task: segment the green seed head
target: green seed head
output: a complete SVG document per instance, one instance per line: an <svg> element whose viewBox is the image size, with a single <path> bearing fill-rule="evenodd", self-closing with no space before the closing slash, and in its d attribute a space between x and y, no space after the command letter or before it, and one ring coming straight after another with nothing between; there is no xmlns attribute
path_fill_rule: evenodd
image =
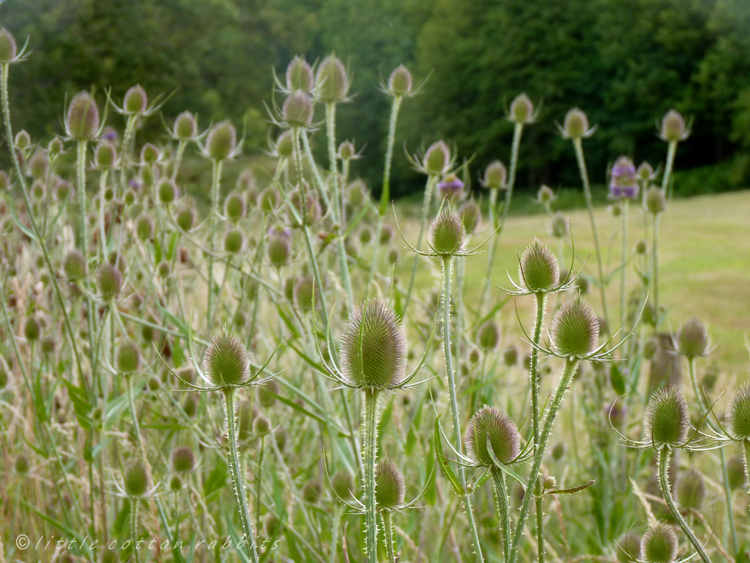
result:
<svg viewBox="0 0 750 563"><path fill-rule="evenodd" d="M554 191L548 186L544 185L540 187L537 193L537 197L538 201L544 204L549 203L555 199Z"/></svg>
<svg viewBox="0 0 750 563"><path fill-rule="evenodd" d="M368 196L367 188L363 180L359 179L356 179L347 186L346 195L347 202L351 205L355 207L362 205L367 200Z"/></svg>
<svg viewBox="0 0 750 563"><path fill-rule="evenodd" d="M197 218L195 208L191 205L185 205L179 209L176 218L177 225L184 231L189 233L194 227L197 221Z"/></svg>
<svg viewBox="0 0 750 563"><path fill-rule="evenodd" d="M727 468L728 484L731 490L742 488L746 485L745 463L742 456L735 456L727 460Z"/></svg>
<svg viewBox="0 0 750 563"><path fill-rule="evenodd" d="M148 473L144 465L140 462L136 462L126 471L124 478L124 484L126 493L133 497L142 497L146 492L148 488Z"/></svg>
<svg viewBox="0 0 750 563"><path fill-rule="evenodd" d="M507 170L504 164L501 161L497 160L490 163L485 170L484 177L482 183L487 189L505 189L507 182Z"/></svg>
<svg viewBox="0 0 750 563"><path fill-rule="evenodd" d="M511 104L510 109L510 114L509 119L514 122L520 124L527 124L532 122L534 110L533 104L529 97L524 92L515 98Z"/></svg>
<svg viewBox="0 0 750 563"><path fill-rule="evenodd" d="M275 537L283 529L283 525L277 516L269 513L266 516L263 527L264 527L264 531L267 537Z"/></svg>
<svg viewBox="0 0 750 563"><path fill-rule="evenodd" d="M428 234L428 241L432 249L435 253L444 257L448 257L453 255L462 250L466 237L466 230L460 215L446 207L431 223Z"/></svg>
<svg viewBox="0 0 750 563"><path fill-rule="evenodd" d="M192 450L189 446L178 446L171 452L171 464L174 471L178 473L188 473L194 469L196 462L195 456Z"/></svg>
<svg viewBox="0 0 750 563"><path fill-rule="evenodd" d="M589 133L590 129L588 118L584 112L578 108L574 108L569 110L565 117L563 129L565 137L572 139L580 139L584 137Z"/></svg>
<svg viewBox="0 0 750 563"><path fill-rule="evenodd" d="M635 250L636 254L640 255L644 255L646 253L647 249L647 244L644 240L639 240L636 244L635 246Z"/></svg>
<svg viewBox="0 0 750 563"><path fill-rule="evenodd" d="M31 139L29 133L24 130L22 130L17 133L14 141L17 148L23 150L27 149L31 143Z"/></svg>
<svg viewBox="0 0 750 563"><path fill-rule="evenodd" d="M182 141L189 141L194 139L197 133L197 126L195 118L192 113L188 111L184 111L178 115L175 121L173 131L176 138Z"/></svg>
<svg viewBox="0 0 750 563"><path fill-rule="evenodd" d="M591 305L579 296L564 303L553 318L551 329L552 340L558 352L564 357L583 357L593 352L597 346L599 334L599 321Z"/></svg>
<svg viewBox="0 0 750 563"><path fill-rule="evenodd" d="M127 115L141 114L146 111L148 103L148 98L145 90L141 85L137 85L130 88L125 94L123 102L123 109Z"/></svg>
<svg viewBox="0 0 750 563"><path fill-rule="evenodd" d="M338 497L345 500L349 500L356 492L356 488L354 478L354 476L351 471L345 468L341 468L334 473L331 477L331 484L334 491Z"/></svg>
<svg viewBox="0 0 750 563"><path fill-rule="evenodd" d="M689 358L705 355L709 344L707 326L695 316L684 323L680 329L677 336L677 346L679 353Z"/></svg>
<svg viewBox="0 0 750 563"><path fill-rule="evenodd" d="M0 31L0 63L5 64L12 62L15 58L17 54L17 45L13 36L7 29L3 28Z"/></svg>
<svg viewBox="0 0 750 563"><path fill-rule="evenodd" d="M35 316L30 316L25 320L24 327L24 335L27 341L35 341L39 339L41 334L41 324L39 318Z"/></svg>
<svg viewBox="0 0 750 563"><path fill-rule="evenodd" d="M482 349L489 350L496 349L499 344L501 336L501 330L499 325L495 322L491 320L487 320L479 329L477 335L477 342Z"/></svg>
<svg viewBox="0 0 750 563"><path fill-rule="evenodd" d="M324 102L339 102L344 101L349 87L346 69L342 62L334 55L330 55L323 60L318 68L315 82L316 88L316 95L318 99Z"/></svg>
<svg viewBox="0 0 750 563"><path fill-rule="evenodd" d="M519 277L522 284L532 293L544 293L552 290L558 285L560 277L559 265L557 259L548 247L535 238L523 253L519 265Z"/></svg>
<svg viewBox="0 0 750 563"><path fill-rule="evenodd" d="M214 126L209 134L206 144L206 149L209 156L216 161L223 161L230 157L236 148L237 138L236 130L230 121L223 121Z"/></svg>
<svg viewBox="0 0 750 563"><path fill-rule="evenodd" d="M402 64L397 67L391 74L389 78L388 89L393 96L405 96L411 93L413 84L412 77L408 69Z"/></svg>
<svg viewBox="0 0 750 563"><path fill-rule="evenodd" d="M255 188L255 175L252 168L247 168L243 169L241 173L237 177L236 182L236 186L237 190L242 191L246 191Z"/></svg>
<svg viewBox="0 0 750 563"><path fill-rule="evenodd" d="M735 391L728 404L726 413L728 430L733 438L745 441L750 441L750 384L745 384Z"/></svg>
<svg viewBox="0 0 750 563"><path fill-rule="evenodd" d="M647 530L642 539L640 550L640 559L646 563L671 563L676 560L678 549L678 541L676 533L672 527L662 522L658 522Z"/></svg>
<svg viewBox="0 0 750 563"><path fill-rule="evenodd" d="M291 253L291 237L283 231L271 233L267 242L267 256L272 265L279 267L287 263Z"/></svg>
<svg viewBox="0 0 750 563"><path fill-rule="evenodd" d="M644 202L646 210L654 214L660 213L666 210L667 204L666 198L664 192L657 186L652 186L645 192Z"/></svg>
<svg viewBox="0 0 750 563"><path fill-rule="evenodd" d="M275 395L279 395L281 391L279 383L275 380L270 380L257 388L258 403L262 406L268 408L274 405L277 400Z"/></svg>
<svg viewBox="0 0 750 563"><path fill-rule="evenodd" d="M48 144L48 150L51 155L56 155L60 154L63 150L63 144L62 140L58 137L54 137Z"/></svg>
<svg viewBox="0 0 750 563"><path fill-rule="evenodd" d="M450 150L444 141L440 140L432 144L427 150L424 156L423 162L423 166L426 172L430 175L438 175L446 173L451 163L451 157Z"/></svg>
<svg viewBox="0 0 750 563"><path fill-rule="evenodd" d="M618 561L625 563L630 563L638 559L640 552L640 546L642 539L640 535L631 531L629 531L621 535L617 541L616 553Z"/></svg>
<svg viewBox="0 0 750 563"><path fill-rule="evenodd" d="M569 223L567 218L559 212L556 212L552 219L551 228L551 232L554 237L559 239L567 237L569 234Z"/></svg>
<svg viewBox="0 0 750 563"><path fill-rule="evenodd" d="M118 268L111 264L103 264L98 271L97 278L99 289L103 297L107 299L116 297L120 292L122 288L123 282L122 274Z"/></svg>
<svg viewBox="0 0 750 563"><path fill-rule="evenodd" d="M666 141L671 142L675 142L683 140L686 138L687 130L685 121L682 115L673 109L670 109L664 117L661 123L661 137Z"/></svg>
<svg viewBox="0 0 750 563"><path fill-rule="evenodd" d="M153 220L149 215L143 213L138 216L135 222L135 231L138 238L143 241L149 240L154 236L155 230L155 224Z"/></svg>
<svg viewBox="0 0 750 563"><path fill-rule="evenodd" d="M240 385L246 382L250 373L250 354L241 342L225 329L212 339L205 353L204 360L204 371L210 382L217 386Z"/></svg>
<svg viewBox="0 0 750 563"><path fill-rule="evenodd" d="M637 171L637 175L640 180L644 182L651 181L654 177L655 173L653 167L649 163L644 161L638 166Z"/></svg>
<svg viewBox="0 0 750 563"><path fill-rule="evenodd" d="M95 159L97 166L103 169L107 169L113 167L117 159L117 151L115 146L108 142L102 142L97 145L95 155Z"/></svg>
<svg viewBox="0 0 750 563"><path fill-rule="evenodd" d="M176 492L180 491L183 485L181 477L177 475L172 475L169 482L169 487L171 491Z"/></svg>
<svg viewBox="0 0 750 563"><path fill-rule="evenodd" d="M472 234L478 232L481 227L482 222L481 209L478 203L474 199L470 199L461 205L458 210L458 214L462 219L466 232Z"/></svg>
<svg viewBox="0 0 750 563"><path fill-rule="evenodd" d="M469 421L464 436L464 442L468 455L479 464L486 467L493 467L494 463L487 447L488 438L492 447L492 451L499 462L506 464L510 463L520 454L520 436L516 425L508 415L492 407L485 406L476 413Z"/></svg>
<svg viewBox="0 0 750 563"><path fill-rule="evenodd" d="M519 354L518 350L515 345L511 345L503 351L503 360L506 366L510 367L518 364Z"/></svg>
<svg viewBox="0 0 750 563"><path fill-rule="evenodd" d="M314 84L314 77L313 72L310 66L307 62L304 57L299 56L295 56L287 67L286 76L287 89L290 91L301 90L307 92L312 91Z"/></svg>
<svg viewBox="0 0 750 563"><path fill-rule="evenodd" d="M28 171L31 177L35 179L41 179L45 177L49 168L49 160L46 150L38 148L28 162Z"/></svg>
<svg viewBox="0 0 750 563"><path fill-rule="evenodd" d="M289 196L290 201L301 221L300 223L291 215L290 222L296 227L300 227L303 225L312 225L318 222L322 215L322 210L319 201L312 191L304 194L299 189L292 192Z"/></svg>
<svg viewBox="0 0 750 563"><path fill-rule="evenodd" d="M236 228L228 231L225 236L224 243L225 251L231 254L236 254L240 252L244 245L244 235L242 230Z"/></svg>
<svg viewBox="0 0 750 563"><path fill-rule="evenodd" d="M389 249L387 256L387 260L390 265L394 265L397 264L400 258L400 254L397 248L394 247Z"/></svg>
<svg viewBox="0 0 750 563"><path fill-rule="evenodd" d="M679 447L687 438L689 427L689 414L687 402L682 392L677 387L671 386L656 391L652 396L647 407L645 419L645 432L647 439L652 440L657 450L667 447Z"/></svg>
<svg viewBox="0 0 750 563"><path fill-rule="evenodd" d="M270 433L272 428L269 420L264 414L260 414L253 420L253 431L256 435L261 436L265 436Z"/></svg>
<svg viewBox="0 0 750 563"><path fill-rule="evenodd" d="M116 366L118 373L127 374L138 372L141 368L142 364L142 356L140 346L135 342L131 340L127 340L119 344L116 353Z"/></svg>
<svg viewBox="0 0 750 563"><path fill-rule="evenodd" d="M161 386L161 382L159 378L153 375L148 378L147 383L147 387L149 391L154 392L158 390Z"/></svg>
<svg viewBox="0 0 750 563"><path fill-rule="evenodd" d="M552 447L551 451L551 455L553 460L557 461L561 460L564 456L566 452L566 445L562 442L558 442Z"/></svg>
<svg viewBox="0 0 750 563"><path fill-rule="evenodd" d="M702 506L705 499L706 491L703 475L698 471L692 468L683 472L678 476L675 487L677 500L681 508L699 510Z"/></svg>
<svg viewBox="0 0 750 563"><path fill-rule="evenodd" d="M375 484L376 506L382 510L393 510L404 504L405 495L405 483L403 475L394 462L388 458L383 458L378 462L375 472Z"/></svg>
<svg viewBox="0 0 750 563"><path fill-rule="evenodd" d="M162 260L157 266L156 271L158 277L162 279L167 279L170 275L172 270L170 264L166 260Z"/></svg>
<svg viewBox="0 0 750 563"><path fill-rule="evenodd" d="M282 110L284 118L291 128L305 127L311 124L313 116L313 104L312 100L308 94L301 90L296 90L289 95L285 101Z"/></svg>
<svg viewBox="0 0 750 563"><path fill-rule="evenodd" d="M28 458L25 454L20 454L15 457L14 463L14 471L20 475L24 475L28 473L30 466Z"/></svg>
<svg viewBox="0 0 750 563"><path fill-rule="evenodd" d="M237 222L245 216L247 209L247 204L243 195L239 192L232 192L226 198L224 207L226 217L232 221Z"/></svg>
<svg viewBox="0 0 750 563"><path fill-rule="evenodd" d="M97 133L99 128L100 122L98 110L96 103L92 96L87 91L82 91L74 96L69 106L66 122L67 135L77 140L91 140Z"/></svg>
<svg viewBox="0 0 750 563"><path fill-rule="evenodd" d="M278 191L271 186L269 186L259 194L258 204L263 212L270 213L278 209L281 204L281 197Z"/></svg>
<svg viewBox="0 0 750 563"><path fill-rule="evenodd" d="M304 311L309 311L312 307L312 302L315 289L313 277L308 274L300 276L294 285L293 292L294 304Z"/></svg>
<svg viewBox="0 0 750 563"><path fill-rule="evenodd" d="M309 504L315 504L319 501L321 497L323 492L322 485L318 481L314 480L309 480L304 486L302 492L302 497L303 501Z"/></svg>
<svg viewBox="0 0 750 563"><path fill-rule="evenodd" d="M406 339L404 331L395 313L380 301L370 300L360 305L350 316L342 333L341 360L343 374L350 383L360 388L381 390L396 388L404 378L406 361Z"/></svg>
<svg viewBox="0 0 750 563"><path fill-rule="evenodd" d="M164 204L172 204L179 196L179 190L173 181L167 178L163 178L160 182L157 189L159 201Z"/></svg>

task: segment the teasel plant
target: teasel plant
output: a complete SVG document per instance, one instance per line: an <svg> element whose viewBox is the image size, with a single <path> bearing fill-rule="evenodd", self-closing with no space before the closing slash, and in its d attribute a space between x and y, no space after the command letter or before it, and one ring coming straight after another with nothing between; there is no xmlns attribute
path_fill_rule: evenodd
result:
<svg viewBox="0 0 750 563"><path fill-rule="evenodd" d="M732 441L741 444L743 452L746 483L750 481L750 384L746 383L739 387L732 396L727 407L726 416L726 427L725 435ZM750 488L748 488L747 494L750 495Z"/></svg>

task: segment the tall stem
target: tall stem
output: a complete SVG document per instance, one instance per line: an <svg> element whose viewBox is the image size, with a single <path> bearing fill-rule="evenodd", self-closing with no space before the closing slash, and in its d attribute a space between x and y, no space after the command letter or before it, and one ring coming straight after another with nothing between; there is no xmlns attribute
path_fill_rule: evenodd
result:
<svg viewBox="0 0 750 563"><path fill-rule="evenodd" d="M438 180L438 175L429 175L425 190L421 216L420 228L416 246L417 250L421 250L421 245L429 214L434 190ZM418 254L414 256L414 261L406 298L404 303L403 314L405 316L410 301L415 279L420 256Z"/></svg>
<svg viewBox="0 0 750 563"><path fill-rule="evenodd" d="M540 382L538 366L538 359L539 353L537 347L540 343L544 317L546 304L546 293L539 293L535 295L536 299L536 310L535 325L533 337L535 346L532 349L530 368L530 378L532 405L532 421L534 452L536 452L539 441L540 424L539 387ZM543 506L540 498L535 505L537 526L536 530L538 554L538 559L539 563L543 563L544 557L543 514ZM510 540L505 540L508 545ZM538 484L535 481L534 486Z"/></svg>
<svg viewBox="0 0 750 563"><path fill-rule="evenodd" d="M627 320L626 297L626 267L628 251L627 250L628 226L628 217L629 201L626 197L623 201L622 211L621 256L621 327L624 332L627 330L626 324Z"/></svg>
<svg viewBox="0 0 750 563"><path fill-rule="evenodd" d="M135 441L142 454L144 450L136 411L131 376L127 376L126 380L128 403L134 429Z"/></svg>
<svg viewBox="0 0 750 563"><path fill-rule="evenodd" d="M87 232L86 189L85 172L85 164L87 140L78 140L77 145L77 188L79 200L79 223L77 231L76 247L86 256L87 252L88 241Z"/></svg>
<svg viewBox="0 0 750 563"><path fill-rule="evenodd" d="M604 275L599 241L595 222L590 184L583 152L582 141L580 137L575 137L573 141L580 174L583 186L594 239L599 275L598 283L600 291L604 316L607 326L609 326L604 283Z"/></svg>
<svg viewBox="0 0 750 563"><path fill-rule="evenodd" d="M702 545L695 535L693 531L688 525L678 508L672 496L668 480L669 463L671 452L668 448L662 448L658 453L658 472L659 481L662 493L669 509L687 537L705 563L711 563L711 559L709 558Z"/></svg>
<svg viewBox="0 0 750 563"><path fill-rule="evenodd" d="M210 252L208 258L209 262L208 269L208 290L207 319L211 319L212 315L213 299L213 271L215 247L215 242L218 220L218 214L222 161L218 160L213 160L213 174L211 194L211 212L210 231L209 248Z"/></svg>
<svg viewBox="0 0 750 563"><path fill-rule="evenodd" d="M260 530L260 517L262 474L262 467L265 445L265 435L260 440L260 445L258 465L256 476L256 505L255 509L256 523L256 529Z"/></svg>
<svg viewBox="0 0 750 563"><path fill-rule="evenodd" d="M184 152L186 145L186 141L180 139L178 146L172 172L171 177L172 182L175 182L178 174L181 162Z"/></svg>
<svg viewBox="0 0 750 563"><path fill-rule="evenodd" d="M504 561L508 562L510 557L511 529L510 507L505 477L503 471L498 468L492 468L491 472L493 477L496 499L500 516L501 528L503 547Z"/></svg>
<svg viewBox="0 0 750 563"><path fill-rule="evenodd" d="M658 265L658 241L659 221L660 213L653 213L653 233L652 256L652 270L654 298L654 313L657 323L660 316L659 311L659 288Z"/></svg>
<svg viewBox="0 0 750 563"><path fill-rule="evenodd" d="M332 533L331 540L331 545L329 563L336 563L336 558L338 545L339 531L344 508L338 505L334 510L331 532Z"/></svg>
<svg viewBox="0 0 750 563"><path fill-rule="evenodd" d="M667 159L666 163L665 170L662 181L662 190L666 198L667 195L667 190L669 186L669 181L671 177L675 155L676 153L677 141L670 141L668 145L668 150Z"/></svg>
<svg viewBox="0 0 750 563"><path fill-rule="evenodd" d="M384 511L381 513L383 522L384 540L388 559L388 563L396 563L393 538L393 531L391 519L391 515L389 511Z"/></svg>
<svg viewBox="0 0 750 563"><path fill-rule="evenodd" d="M244 483L243 474L240 462L237 444L237 433L235 411L234 390L231 386L224 389L224 401L228 439L230 450L230 467L234 483L235 495L237 504L250 558L253 563L259 563L256 546L255 538L250 518Z"/></svg>
<svg viewBox="0 0 750 563"><path fill-rule="evenodd" d="M364 446L363 451L364 475L365 511L366 528L365 532L366 554L368 563L377 563L377 510L375 492L375 471L377 452L377 428L378 406L380 391L375 389L365 389L363 437Z"/></svg>

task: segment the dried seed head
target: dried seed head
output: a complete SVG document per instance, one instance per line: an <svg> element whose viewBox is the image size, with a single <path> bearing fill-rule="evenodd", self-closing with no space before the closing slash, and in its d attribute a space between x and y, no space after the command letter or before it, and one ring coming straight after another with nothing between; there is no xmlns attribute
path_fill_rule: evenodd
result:
<svg viewBox="0 0 750 563"><path fill-rule="evenodd" d="M100 268L97 275L97 279L100 292L105 299L113 298L119 295L122 288L123 282L122 274L118 268L111 264L103 264Z"/></svg>
<svg viewBox="0 0 750 563"><path fill-rule="evenodd" d="M183 231L188 232L192 230L196 224L197 218L195 208L191 205L185 205L179 209L176 218L176 222Z"/></svg>
<svg viewBox="0 0 750 563"><path fill-rule="evenodd" d="M671 563L676 560L678 549L678 541L676 533L672 527L662 522L658 522L657 524L650 526L642 538L640 550L640 559L646 563Z"/></svg>
<svg viewBox="0 0 750 563"><path fill-rule="evenodd" d="M346 199L349 204L356 207L362 205L367 200L368 194L367 187L363 180L359 179L356 179L347 186L346 193Z"/></svg>
<svg viewBox="0 0 750 563"><path fill-rule="evenodd" d="M638 559L640 552L640 546L642 539L640 535L631 531L628 531L620 536L617 542L616 554L619 562L626 563L630 563Z"/></svg>
<svg viewBox="0 0 750 563"><path fill-rule="evenodd" d="M423 167L429 175L437 175L444 174L448 169L451 163L451 154L449 149L445 142L441 140L432 144L425 153L423 161Z"/></svg>
<svg viewBox="0 0 750 563"><path fill-rule="evenodd" d="M178 446L171 452L171 464L174 471L178 473L187 473L193 470L196 464L195 454L189 446Z"/></svg>
<svg viewBox="0 0 750 563"><path fill-rule="evenodd" d="M250 355L243 344L225 329L212 339L210 344L205 353L204 360L204 371L210 382L217 386L240 385L246 382L250 373Z"/></svg>
<svg viewBox="0 0 750 563"><path fill-rule="evenodd" d="M338 497L345 500L349 500L356 492L356 488L354 478L354 476L351 471L345 468L341 468L334 473L331 477L331 484L334 491Z"/></svg>
<svg viewBox="0 0 750 563"><path fill-rule="evenodd" d="M49 159L47 153L44 149L38 148L28 162L28 171L30 176L35 179L41 179L45 177L49 168Z"/></svg>
<svg viewBox="0 0 750 563"><path fill-rule="evenodd" d="M580 358L592 353L596 349L599 335L599 321L591 305L579 296L564 303L553 318L551 329L552 340L557 350L562 356L569 357L574 356Z"/></svg>
<svg viewBox="0 0 750 563"><path fill-rule="evenodd" d="M224 243L224 247L225 251L231 254L238 254L242 249L244 245L244 235L242 230L236 228L228 231L225 236Z"/></svg>
<svg viewBox="0 0 750 563"><path fill-rule="evenodd" d="M524 92L515 98L511 104L509 119L514 122L520 124L527 124L532 122L534 110L532 101L530 99Z"/></svg>
<svg viewBox="0 0 750 563"><path fill-rule="evenodd" d="M405 96L411 93L413 84L412 77L408 69L402 64L393 70L389 78L388 87L389 92L395 96Z"/></svg>
<svg viewBox="0 0 750 563"><path fill-rule="evenodd" d="M271 431L271 424L268 418L264 414L260 414L256 416L253 422L253 429L254 433L258 436L264 436L268 435Z"/></svg>
<svg viewBox="0 0 750 563"><path fill-rule="evenodd" d="M732 490L744 487L746 484L745 462L743 456L734 456L727 460L727 470L728 484L731 490Z"/></svg>
<svg viewBox="0 0 750 563"><path fill-rule="evenodd" d="M663 191L658 186L651 186L646 192L644 200L644 203L646 210L654 214L660 213L666 210L667 204L666 197Z"/></svg>
<svg viewBox="0 0 750 563"><path fill-rule="evenodd" d="M206 149L209 156L216 161L223 161L230 157L235 150L237 141L237 135L236 130L229 120L221 122L214 126L208 136L206 143Z"/></svg>
<svg viewBox="0 0 750 563"><path fill-rule="evenodd" d="M472 198L461 205L458 210L458 214L461 216L466 232L472 234L476 233L480 230L482 223L481 208L477 202Z"/></svg>
<svg viewBox="0 0 750 563"><path fill-rule="evenodd" d="M148 103L148 97L143 87L139 84L132 87L125 94L123 102L123 109L127 115L141 114L146 111Z"/></svg>
<svg viewBox="0 0 750 563"><path fill-rule="evenodd" d="M494 463L487 447L488 438L496 459L503 464L508 464L517 458L520 452L520 436L516 425L508 415L492 407L485 406L476 413L470 420L465 431L464 442L468 456L481 465L487 467L493 467Z"/></svg>
<svg viewBox="0 0 750 563"><path fill-rule="evenodd" d="M563 129L565 137L573 139L580 139L584 137L589 133L590 129L588 118L584 112L578 108L574 108L569 110L565 117Z"/></svg>
<svg viewBox="0 0 750 563"><path fill-rule="evenodd" d="M683 444L687 438L689 429L689 414L687 402L682 392L676 386L671 386L657 390L652 395L647 407L644 423L646 437L653 442L658 451L666 447L677 447Z"/></svg>
<svg viewBox="0 0 750 563"><path fill-rule="evenodd" d="M287 66L286 77L287 88L289 91L300 90L307 92L312 91L314 84L314 76L311 67L307 62L304 57L299 56L295 56Z"/></svg>
<svg viewBox="0 0 750 563"><path fill-rule="evenodd" d="M487 320L479 329L477 335L477 342L482 349L489 350L497 349L501 336L501 330L498 324L491 320Z"/></svg>
<svg viewBox="0 0 750 563"><path fill-rule="evenodd" d="M241 193L235 191L229 194L225 200L224 208L226 217L231 221L236 222L243 218L247 211L247 204L245 199Z"/></svg>
<svg viewBox="0 0 750 563"><path fill-rule="evenodd" d="M750 441L750 384L745 384L735 391L728 404L726 413L728 429L732 437L744 441Z"/></svg>
<svg viewBox="0 0 750 563"><path fill-rule="evenodd" d="M321 484L315 480L310 480L305 484L301 493L303 501L309 504L316 504L320 499L322 495L323 491Z"/></svg>
<svg viewBox="0 0 750 563"><path fill-rule="evenodd" d="M443 180L438 184L437 188L438 196L440 200L446 199L450 202L456 201L462 198L464 194L464 183L454 174L449 174L443 178Z"/></svg>
<svg viewBox="0 0 750 563"><path fill-rule="evenodd" d="M316 95L318 99L324 102L339 102L344 101L348 90L348 79L345 66L335 55L330 55L323 60L318 68L315 81L316 87Z"/></svg>
<svg viewBox="0 0 750 563"><path fill-rule="evenodd" d="M78 280L83 278L86 276L87 270L86 260L82 253L76 249L71 249L66 254L63 260L63 268L68 278L72 280Z"/></svg>
<svg viewBox="0 0 750 563"><path fill-rule="evenodd" d="M552 235L557 238L566 238L569 234L569 224L568 219L559 212L556 212L552 219L551 228Z"/></svg>
<svg viewBox="0 0 750 563"><path fill-rule="evenodd" d="M102 142L97 145L95 156L95 162L98 167L106 169L113 167L115 165L117 158L117 152L116 148L113 144L106 142Z"/></svg>
<svg viewBox="0 0 750 563"><path fill-rule="evenodd" d="M0 63L3 64L11 63L17 55L17 45L13 36L5 27L0 30Z"/></svg>
<svg viewBox="0 0 750 563"><path fill-rule="evenodd" d="M395 388L401 383L405 375L406 355L406 339L404 331L395 313L380 301L371 300L359 305L350 316L343 331L341 339L341 366L343 374L349 383L360 388L381 390Z"/></svg>
<svg viewBox="0 0 750 563"><path fill-rule="evenodd" d="M507 170L504 164L501 161L497 160L490 163L485 170L484 177L482 183L484 187L491 189L505 189L507 182Z"/></svg>
<svg viewBox="0 0 750 563"><path fill-rule="evenodd" d="M519 265L519 275L520 281L531 293L544 293L552 290L558 285L560 277L559 265L557 259L548 247L535 238L532 242L525 250L521 258Z"/></svg>
<svg viewBox="0 0 750 563"><path fill-rule="evenodd" d="M178 115L174 123L173 130L175 137L181 141L190 141L194 139L197 133L197 124L194 115L188 111L184 111Z"/></svg>
<svg viewBox="0 0 750 563"><path fill-rule="evenodd" d="M428 234L428 241L432 249L435 253L444 257L448 257L453 255L462 250L466 237L466 231L461 216L446 207L431 223Z"/></svg>
<svg viewBox="0 0 750 563"><path fill-rule="evenodd" d="M675 486L677 500L681 508L699 510L702 506L705 499L706 490L703 475L698 471L691 468L681 473L678 477Z"/></svg>
<svg viewBox="0 0 750 563"><path fill-rule="evenodd" d="M313 104L312 100L308 94L301 90L297 90L288 96L284 103L282 111L284 119L292 128L305 127L311 124L313 116Z"/></svg>
<svg viewBox="0 0 750 563"><path fill-rule="evenodd" d="M179 197L179 190L174 182L167 178L163 178L160 182L157 188L158 195L160 203L171 204Z"/></svg>
<svg viewBox="0 0 750 563"><path fill-rule="evenodd" d="M98 109L95 101L91 95L86 91L82 91L74 96L69 106L66 122L67 135L77 140L90 140L97 134L100 124Z"/></svg>
<svg viewBox="0 0 750 563"><path fill-rule="evenodd" d="M125 491L132 497L141 497L147 492L149 479L147 470L141 462L135 462L126 472L124 478L124 483Z"/></svg>
<svg viewBox="0 0 750 563"><path fill-rule="evenodd" d="M661 125L661 131L660 131L662 139L669 142L675 142L683 140L686 138L687 130L685 121L682 115L674 109L670 109L662 120Z"/></svg>
<svg viewBox="0 0 750 563"><path fill-rule="evenodd" d="M154 236L155 230L155 224L153 219L145 213L143 213L137 217L135 223L135 230L137 237L141 240L149 240Z"/></svg>
<svg viewBox="0 0 750 563"><path fill-rule="evenodd" d="M405 481L402 473L393 461L388 458L383 458L378 462L375 472L375 487L376 505L379 509L392 510L396 509L404 503L405 495Z"/></svg>
<svg viewBox="0 0 750 563"><path fill-rule="evenodd" d="M116 351L115 362L117 371L122 374L130 374L140 371L142 364L142 356L140 347L135 341L129 340L120 343Z"/></svg>
<svg viewBox="0 0 750 563"><path fill-rule="evenodd" d="M677 334L677 346L679 353L689 358L706 355L709 343L708 338L708 331L706 326L698 317L693 317L684 323Z"/></svg>

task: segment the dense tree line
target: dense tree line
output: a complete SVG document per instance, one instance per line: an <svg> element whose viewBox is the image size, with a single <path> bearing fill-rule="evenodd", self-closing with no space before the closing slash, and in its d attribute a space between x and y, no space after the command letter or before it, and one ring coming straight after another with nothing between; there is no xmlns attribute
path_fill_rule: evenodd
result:
<svg viewBox="0 0 750 563"><path fill-rule="evenodd" d="M281 72L292 55L303 52L311 61L333 51L349 63L353 76L353 101L340 109L339 130L368 148L357 170L377 185L387 124L388 100L377 90L383 76L402 61L420 78L432 72L424 94L406 104L397 144L414 150L440 136L455 143L462 155L476 154L480 165L494 158L507 159L513 126L504 118L508 103L520 92L526 92L539 107L538 123L527 129L522 148L520 185L576 185L576 171L569 144L560 139L555 126L570 107L580 106L600 129L586 145L594 181L602 181L607 164L621 153L658 162L664 150L655 134L654 121L672 106L693 119L693 136L678 156L680 168L702 170L678 179L682 192L715 191L746 185L750 170L750 63L750 3L742 0L384 0L110 0L8 0L0 6L0 23L20 37L30 36L31 60L13 69L12 92L18 125L39 136L59 133L64 97L89 86L110 87L117 100L131 84L141 83L151 95L176 91L164 109L167 118L188 107L198 113L204 126L212 119L230 118L248 124L248 151L264 147L268 126L263 102L272 105L271 65ZM404 158L396 158L394 191L398 194L417 188ZM160 134L163 125L152 119L151 134Z"/></svg>

